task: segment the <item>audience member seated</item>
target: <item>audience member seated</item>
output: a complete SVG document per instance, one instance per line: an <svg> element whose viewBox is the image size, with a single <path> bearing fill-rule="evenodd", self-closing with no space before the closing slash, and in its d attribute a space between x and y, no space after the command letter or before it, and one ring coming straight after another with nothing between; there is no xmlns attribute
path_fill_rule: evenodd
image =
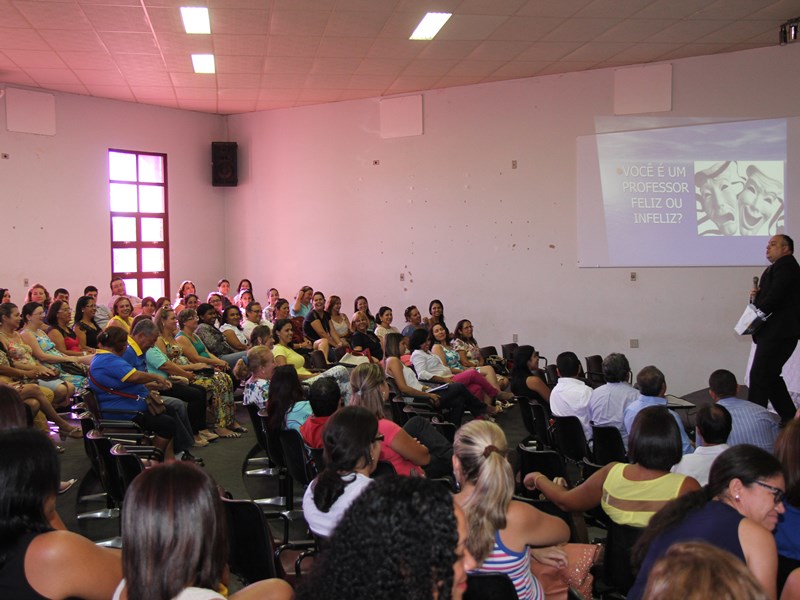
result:
<svg viewBox="0 0 800 600"><path fill-rule="evenodd" d="M217 435L226 438L238 438L245 429L235 421L234 413L233 386L230 376L214 367L227 367L226 363L210 354L201 346L202 342L192 334L197 322L196 314L187 309L181 313L185 318L182 344L176 337L178 330L178 320L170 305L164 305L156 314L154 321L159 330L159 337L155 345L146 352L148 371L167 377L168 375L186 377L192 383L203 387L210 397L214 416L214 430ZM184 348L191 348L192 355L184 354ZM196 344L206 356L201 356L195 345ZM187 377L187 373L194 377Z"/></svg>
<svg viewBox="0 0 800 600"><path fill-rule="evenodd" d="M51 305L44 320L48 326L47 333L53 343L58 351L67 356L84 356L92 352L81 350L79 341L76 334L69 326L71 319L71 311L67 302L59 300L55 300Z"/></svg>
<svg viewBox="0 0 800 600"><path fill-rule="evenodd" d="M713 372L709 378L709 393L714 402L726 408L732 417L732 430L728 440L728 445L748 444L756 446L771 453L779 431L780 417L766 408L747 400L737 398L738 385L734 374L727 370L721 369Z"/></svg>
<svg viewBox="0 0 800 600"><path fill-rule="evenodd" d="M152 296L148 296L142 299L142 309L140 314L150 318L154 316L157 309L156 305L156 301ZM194 297L196 298L196 294Z"/></svg>
<svg viewBox="0 0 800 600"><path fill-rule="evenodd" d="M312 448L323 448L323 429L330 418L342 405L341 393L335 379L328 377L320 377L311 386L308 394L310 407L313 413L300 428L300 432L307 447Z"/></svg>
<svg viewBox="0 0 800 600"><path fill-rule="evenodd" d="M9 599L34 598L65 598L78 597L90 600L108 600L122 576L119 552L101 547L80 535L66 530L55 510L60 481L58 456L49 439L44 433L31 429L0 430L0 529L3 533L1 547L3 565L0 571L0 597Z"/></svg>
<svg viewBox="0 0 800 600"><path fill-rule="evenodd" d="M151 391L144 385L154 380L151 374L138 371L122 358L127 346L127 334L119 328L109 328L98 336L99 350L93 359L89 374L89 384L97 399L101 412L105 410L124 411L105 414L104 418L131 420L144 429L155 433L153 444L156 449L156 460L174 459L173 444L176 428L176 421L165 413L164 404L157 391ZM181 452L187 448L178 448Z"/></svg>
<svg viewBox="0 0 800 600"><path fill-rule="evenodd" d="M222 299L224 308L226 308L232 304L232 299L230 296L230 283L228 279L223 278L218 281L217 286L217 292Z"/></svg>
<svg viewBox="0 0 800 600"><path fill-rule="evenodd" d="M478 399L483 398L488 414L495 414L501 411L498 407L492 406L494 400L500 394L500 390L492 385L481 375L476 370L472 369L454 375L450 369L444 365L438 357L430 352L431 343L426 330L418 329L412 335L408 347L412 351L411 358L417 376L423 380L446 384L453 381L464 384L473 396ZM467 403L466 408L471 411L476 408L475 403Z"/></svg>
<svg viewBox="0 0 800 600"><path fill-rule="evenodd" d="M263 318L271 327L274 322L273 318L275 306L280 298L280 293L275 287L268 289L268 300L266 305L263 310Z"/></svg>
<svg viewBox="0 0 800 600"><path fill-rule="evenodd" d="M78 346L81 351L94 352L97 347L97 336L102 329L95 318L97 307L95 299L90 296L83 296L76 302L75 321L73 327L74 332L78 341Z"/></svg>
<svg viewBox="0 0 800 600"><path fill-rule="evenodd" d="M141 308L142 299L134 295L128 294L125 281L119 277L115 277L110 281L111 297L107 305L109 309L112 309L118 297L123 296L128 298L132 306L132 312L138 312Z"/></svg>
<svg viewBox="0 0 800 600"><path fill-rule="evenodd" d="M213 326L217 327L221 322L222 313L226 307L223 301L223 296L215 292L210 292L207 297L207 303L212 306L216 313L216 317ZM198 309L199 312L199 306Z"/></svg>
<svg viewBox="0 0 800 600"><path fill-rule="evenodd" d="M25 342L18 330L22 320L20 312L16 305L12 303L2 303L0 307L0 341L4 347L12 367L28 374L27 377L35 377L39 386L43 387L53 393L53 405L60 406L67 402L75 391L73 384L60 378L60 373L54 368L37 361L34 357L32 347Z"/></svg>
<svg viewBox="0 0 800 600"><path fill-rule="evenodd" d="M639 398L639 392L627 382L631 371L627 357L620 353L611 353L602 360L602 370L606 383L592 391L589 403L589 419L597 427L616 427L620 432L625 449L628 443L628 431L625 425L623 415L628 406Z"/></svg>
<svg viewBox="0 0 800 600"><path fill-rule="evenodd" d="M191 309L196 311L200 304L199 297L195 294L187 294L184 299L185 308Z"/></svg>
<svg viewBox="0 0 800 600"><path fill-rule="evenodd" d="M529 546L544 547L567 542L570 536L569 527L561 518L548 515L525 503L512 500L515 483L513 470L507 459L508 448L505 434L496 424L484 421L471 421L457 431L454 443L453 470L461 491L453 497L466 515L469 531L466 545L478 565L477 572L500 572L508 575L515 587L519 600L531 600L545 597L543 589L530 570Z"/></svg>
<svg viewBox="0 0 800 600"><path fill-rule="evenodd" d="M510 376L511 391L514 395L528 398L542 402L549 402L551 391L539 373L539 355L532 345L521 345L514 351L513 360L513 366Z"/></svg>
<svg viewBox="0 0 800 600"><path fill-rule="evenodd" d="M775 446L775 455L782 465L786 479L786 497L784 501L784 512L780 516L775 536L779 558L779 589L784 587L784 582L791 572L800 568L800 421L796 417L785 426L778 437ZM784 590L784 596L788 598L787 594Z"/></svg>
<svg viewBox="0 0 800 600"><path fill-rule="evenodd" d="M461 362L459 353L451 348L451 335L445 323L437 323L429 329L428 339L431 345L431 352L437 356L443 364L447 366L454 375L475 368L495 388L501 391L497 398L503 402L513 398L513 394L509 392L502 392L508 385L508 379L498 377L493 367L489 366L475 367L470 365L465 367Z"/></svg>
<svg viewBox="0 0 800 600"><path fill-rule="evenodd" d="M421 314L416 306L412 305L405 309L404 314L407 323L402 332L403 336L410 339L411 335L418 329L423 329L427 332L427 327L422 322L422 318Z"/></svg>
<svg viewBox="0 0 800 600"><path fill-rule="evenodd" d="M426 329L430 330L434 324L445 324L445 319L443 313L443 305L440 299L434 299L429 304L429 317L425 317L423 321Z"/></svg>
<svg viewBox="0 0 800 600"><path fill-rule="evenodd" d="M377 335L369 330L369 320L366 314L362 311L358 311L353 315L352 324L353 333L350 340L350 344L353 351L360 352L368 350L371 357L372 361L378 363L383 360L384 354L381 343Z"/></svg>
<svg viewBox="0 0 800 600"><path fill-rule="evenodd" d="M21 313L23 326L20 332L21 338L31 349L33 357L39 362L53 365L58 372L59 378L69 382L77 389L85 388L87 383L85 375L86 366L91 362L92 356L88 355L72 356L67 356L58 351L53 342L44 331L44 310L41 304L31 302L23 306Z"/></svg>
<svg viewBox="0 0 800 600"><path fill-rule="evenodd" d="M696 433L698 445L693 453L683 456L682 461L672 468L672 472L684 474L694 478L703 486L707 484L709 472L713 463L720 454L729 448L727 440L731 431L731 415L723 406L713 404L702 407L696 414Z"/></svg>
<svg viewBox="0 0 800 600"><path fill-rule="evenodd" d="M629 456L632 464L615 462L607 464L576 488L568 490L538 472L529 473L524 479L524 486L532 491L536 489L566 512L576 512L587 511L600 505L611 520L620 525L643 527L647 525L653 515L673 499L701 488L694 478L670 472L671 467L680 461L682 454L678 426L663 407L648 407L639 412L633 424L629 438Z"/></svg>
<svg viewBox="0 0 800 600"><path fill-rule="evenodd" d="M324 310L325 302L325 297L322 292L318 291L313 294L312 301L312 309L304 316L303 330L304 334L313 344L314 348L321 351L328 361L329 351L332 348L342 348L344 344L330 324L330 315Z"/></svg>
<svg viewBox="0 0 800 600"><path fill-rule="evenodd" d="M173 308L178 315L182 309L188 308L185 301L186 296L190 294L196 294L196 286L191 280L186 280L181 283L177 293L176 298L173 304Z"/></svg>
<svg viewBox="0 0 800 600"><path fill-rule="evenodd" d="M431 392L429 387L422 385L413 370L399 359L405 350L406 340L400 333L388 333L385 338L385 376L393 380L400 395L408 402L422 400L437 409L445 409L449 411L446 418L458 428L461 424L465 407L468 403L476 412L476 417L485 414L485 405L472 395L463 384L454 382L444 386L439 386L436 393Z"/></svg>
<svg viewBox="0 0 800 600"><path fill-rule="evenodd" d="M112 600L139 600L159 598L181 600L222 600L226 598L228 539L227 524L216 484L209 475L197 467L184 463L170 463L149 469L135 478L127 491L122 513L123 548L122 567L124 578L119 584ZM293 596L291 588L284 580L272 579L255 583L230 596L231 600L258 598L264 600L290 600Z"/></svg>
<svg viewBox="0 0 800 600"><path fill-rule="evenodd" d="M264 325L258 325L253 330L250 337L250 341L251 347L259 346L264 346L272 350L274 343L270 326Z"/></svg>
<svg viewBox="0 0 800 600"><path fill-rule="evenodd" d="M292 326L292 348L296 351L306 353L313 349L313 345L311 341L305 338L303 331L304 317L296 317L292 318L290 315L289 302L281 297L277 302L274 309L272 322L276 325L279 320L288 320Z"/></svg>
<svg viewBox="0 0 800 600"><path fill-rule="evenodd" d="M703 542L685 542L671 545L664 556L656 562L650 573L644 595L649 600L705 600L712 598L719 600L769 600L767 595L745 565L729 552Z"/></svg>
<svg viewBox="0 0 800 600"><path fill-rule="evenodd" d="M305 368L305 358L294 350L292 342L293 334L292 322L288 319L278 319L273 330L275 364L279 366L288 364L295 368L300 380L310 384L318 377L325 376L333 377L337 382L345 400L345 404L349 404L349 400L351 392L349 382L350 375L346 367L339 365L332 367L320 374L314 374Z"/></svg>
<svg viewBox="0 0 800 600"><path fill-rule="evenodd" d="M313 289L309 286L303 286L297 293L294 299L294 303L291 308L290 315L292 317L300 317L304 318L312 309L311 302L313 294Z"/></svg>
<svg viewBox="0 0 800 600"><path fill-rule="evenodd" d="M199 320L194 332L201 341L209 353L222 359L225 363L231 367L235 365L237 361L245 355L245 351L235 349L229 344L225 335L216 325L217 319L223 317L216 312L216 309L212 305L203 303L198 307L197 314ZM224 310L226 315L230 309L231 316L234 311L229 308Z"/></svg>
<svg viewBox="0 0 800 600"><path fill-rule="evenodd" d="M104 329L107 325L111 317L109 308L104 304L97 302L98 298L98 289L94 286L90 285L85 287L84 291L84 295L92 298L95 302L95 311L94 320L100 330ZM77 308L76 311L76 321L78 320L77 315Z"/></svg>
<svg viewBox="0 0 800 600"><path fill-rule="evenodd" d="M582 425L587 442L591 441L592 435L589 404L592 393L592 389L583 381L578 378L580 371L580 361L574 352L564 352L559 354L556 361L558 380L550 395L550 408L553 416L573 416L578 418Z"/></svg>
<svg viewBox="0 0 800 600"><path fill-rule="evenodd" d="M417 416L411 417L402 428L384 417L384 405L388 397L389 390L382 371L378 365L367 363L356 366L351 376L352 394L352 405L364 407L379 419L378 431L385 437L380 454L380 460L388 461L393 465L397 474L405 476L426 474L430 477L448 476L452 471L452 446L431 424L427 419Z"/></svg>
<svg viewBox="0 0 800 600"><path fill-rule="evenodd" d="M248 342L248 348L249 346L249 341L251 338L253 329L260 325L270 325L266 320L262 319L262 311L261 304L255 300L247 305L244 312L244 318L241 324L243 333Z"/></svg>
<svg viewBox="0 0 800 600"><path fill-rule="evenodd" d="M368 301L365 296L357 296L354 301L354 307L353 312L364 312L367 317L369 321L368 331L374 332L376 327L375 319L370 310Z"/></svg>
<svg viewBox="0 0 800 600"><path fill-rule="evenodd" d="M636 381L640 394L639 398L628 406L623 413L623 419L626 430L630 432L634 420L639 411L646 407L653 406L667 406L667 401L665 396L667 388L664 374L654 366L646 366L637 374ZM669 412L678 425L683 447L683 454L692 454L694 448L683 426L681 419L677 413L670 409Z"/></svg>
<svg viewBox="0 0 800 600"><path fill-rule="evenodd" d="M133 320L133 307L128 296L117 296L111 308L111 317L108 323L107 327L117 327L121 328L127 333L129 333Z"/></svg>
<svg viewBox="0 0 800 600"><path fill-rule="evenodd" d="M466 572L476 565L465 545L467 530L463 511L454 505L450 492L439 483L419 478L387 477L377 480L368 486L344 514L329 540L328 549L316 557L311 573L302 579L296 600L326 600L332 598L354 600L461 600L467 585Z"/></svg>
<svg viewBox="0 0 800 600"><path fill-rule="evenodd" d="M45 313L48 309L52 300L50 294L44 286L38 283L36 283L27 290L26 298L25 302L28 303L33 302L41 304L45 309Z"/></svg>
<svg viewBox="0 0 800 600"><path fill-rule="evenodd" d="M463 367L478 367L481 372L485 374L490 369L494 372L493 367L486 365L485 360L481 354L479 345L473 335L473 327L472 322L466 319L461 319L457 324L452 338L449 345L458 353L460 362ZM499 375L497 376L499 388L504 390L508 388L510 382L506 377Z"/></svg>
<svg viewBox="0 0 800 600"><path fill-rule="evenodd" d="M345 345L349 345L349 338L351 334L351 323L347 315L341 312L342 301L340 297L335 295L331 295L328 301L325 309L330 318L330 324L332 328L336 333L339 338Z"/></svg>
<svg viewBox="0 0 800 600"><path fill-rule="evenodd" d="M274 356L270 349L262 345L256 345L250 349L244 357L237 362L234 368L234 375L240 380L245 380L243 399L243 404L256 404L260 409L265 407L269 396L269 387L275 366Z"/></svg>
<svg viewBox="0 0 800 600"><path fill-rule="evenodd" d="M344 407L330 417L324 431L324 447L325 467L307 488L302 502L304 518L313 534L328 538L347 509L372 481L370 477L377 465L384 436L378 432L378 420L369 410L356 406Z"/></svg>
<svg viewBox="0 0 800 600"><path fill-rule="evenodd" d="M398 329L391 325L393 318L393 312L391 308L386 306L381 306L378 312L377 319L377 325L374 332L383 344L385 337L388 333L400 333Z"/></svg>
<svg viewBox="0 0 800 600"><path fill-rule="evenodd" d="M242 314L237 307L233 306L224 309L222 319L222 324L219 331L222 333L226 343L236 352L246 352L250 347L248 338L241 325L242 318Z"/></svg>
<svg viewBox="0 0 800 600"><path fill-rule="evenodd" d="M245 290L253 291L254 287L250 280L246 278L242 278L236 288L236 296L240 293Z"/></svg>
<svg viewBox="0 0 800 600"><path fill-rule="evenodd" d="M10 303L11 301L11 297L10 290L6 288L0 288L0 303Z"/></svg>
<svg viewBox="0 0 800 600"><path fill-rule="evenodd" d="M297 372L289 365L275 367L269 386L269 397L266 405L267 417L267 428L272 431L291 429L299 431L301 427L311 415L312 411L309 402L305 400L302 387Z"/></svg>
<svg viewBox="0 0 800 600"><path fill-rule="evenodd" d="M252 291L249 289L242 289L234 298L234 305L239 308L241 314L243 314L248 304L254 301L254 297Z"/></svg>
<svg viewBox="0 0 800 600"><path fill-rule="evenodd" d="M633 566L639 570L636 580L627 597L630 600L644 599L645 585L654 564L673 544L686 541L703 541L729 552L747 565L770 599L776 599L777 552L775 540L772 533L783 511L784 479L780 462L767 452L750 445L736 445L720 455L711 467L708 486L671 501L653 517L634 548L632 555Z"/></svg>
<svg viewBox="0 0 800 600"><path fill-rule="evenodd" d="M206 428L206 392L204 388L181 378L166 378L158 374L151 374L155 382L146 384L148 388L161 390L163 393L161 397L167 408L167 413L177 421L175 445L177 449L190 446L203 447L208 445L209 441L219 437ZM156 344L159 334L158 328L153 321L141 315L142 319L133 326L123 358L139 372L149 372L145 353ZM185 460L195 459L185 451L181 458ZM191 440L184 442L191 433Z"/></svg>

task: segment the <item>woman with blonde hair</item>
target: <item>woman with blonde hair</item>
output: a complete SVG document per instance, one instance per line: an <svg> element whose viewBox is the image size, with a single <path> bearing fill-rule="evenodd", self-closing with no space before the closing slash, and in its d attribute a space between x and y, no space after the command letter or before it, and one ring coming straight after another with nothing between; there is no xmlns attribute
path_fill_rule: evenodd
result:
<svg viewBox="0 0 800 600"><path fill-rule="evenodd" d="M403 428L385 417L383 407L388 397L389 389L380 366L372 363L363 363L354 369L350 378L352 393L351 405L364 407L379 419L378 432L384 436L384 442L381 449L380 460L390 462L399 475L427 475L431 477L445 476L451 473L450 461L452 456L452 448L445 438L435 430L428 420L419 416L413 417L407 421Z"/></svg>
<svg viewBox="0 0 800 600"><path fill-rule="evenodd" d="M486 421L471 421L457 431L454 443L453 469L461 490L454 499L466 514L469 532L466 546L479 565L477 571L506 573L514 584L520 600L544 599L544 591L530 570L529 546L543 547L563 543L569 540L569 528L563 520L543 513L527 504L512 500L514 489L514 472L506 457L508 450L505 434L496 424Z"/></svg>

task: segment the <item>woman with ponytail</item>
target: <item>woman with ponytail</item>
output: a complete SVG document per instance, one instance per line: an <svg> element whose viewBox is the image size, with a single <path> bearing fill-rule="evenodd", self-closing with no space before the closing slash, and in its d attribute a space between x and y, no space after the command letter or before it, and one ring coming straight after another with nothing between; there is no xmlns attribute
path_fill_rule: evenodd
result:
<svg viewBox="0 0 800 600"><path fill-rule="evenodd" d="M642 599L648 576L655 562L664 555L672 544L687 541L703 541L728 551L745 563L771 599L776 599L777 552L775 540L772 533L784 508L785 485L781 464L774 456L757 447L743 444L728 449L717 458L711 467L708 484L701 489L673 500L655 514L633 550L632 559L634 567L641 565L636 581L627 596L629 600Z"/></svg>
<svg viewBox="0 0 800 600"><path fill-rule="evenodd" d="M304 516L312 532L320 536L329 537L347 508L372 481L370 476L377 466L383 435L378 432L378 420L369 410L356 406L339 409L325 425L323 436L325 468L306 490L303 500Z"/></svg>
<svg viewBox="0 0 800 600"><path fill-rule="evenodd" d="M504 433L496 424L486 421L474 420L459 429L455 437L453 462L454 474L462 490L455 496L455 501L465 512L468 524L467 548L478 563L478 571L506 573L514 584L520 600L544 599L544 593L539 583L530 571L529 546L549 546L565 542L569 539L569 528L563 520L543 513L527 504L512 500L514 489L514 476L512 468L506 457L508 450Z"/></svg>

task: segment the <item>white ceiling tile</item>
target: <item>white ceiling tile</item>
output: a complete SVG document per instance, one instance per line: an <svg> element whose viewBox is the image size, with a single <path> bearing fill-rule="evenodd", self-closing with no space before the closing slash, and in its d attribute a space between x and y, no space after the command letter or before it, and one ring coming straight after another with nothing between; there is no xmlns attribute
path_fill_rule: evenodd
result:
<svg viewBox="0 0 800 600"><path fill-rule="evenodd" d="M425 9L409 12L399 11L391 14L385 23L380 35L384 37L403 39L407 40L425 14Z"/></svg>
<svg viewBox="0 0 800 600"><path fill-rule="evenodd" d="M420 77L435 77L439 78L443 76L459 62L455 60L423 60L417 59L409 63L402 73L402 77L406 78L411 77L415 78Z"/></svg>
<svg viewBox="0 0 800 600"><path fill-rule="evenodd" d="M73 71L82 84L88 85L98 85L121 86L127 87L126 81L120 72L116 70L75 69Z"/></svg>
<svg viewBox="0 0 800 600"><path fill-rule="evenodd" d="M184 33L185 31L179 9L175 7L147 7L147 13L153 30L157 33ZM186 3L195 5L194 1Z"/></svg>
<svg viewBox="0 0 800 600"><path fill-rule="evenodd" d="M488 38L489 40L511 41L515 40L522 41L537 41L541 39L560 25L564 23L564 19L559 17L519 17L508 20L497 28Z"/></svg>
<svg viewBox="0 0 800 600"><path fill-rule="evenodd" d="M323 35L330 14L322 11L300 10L280 10L276 9L271 15L269 26L269 33L273 35L315 35L319 36Z"/></svg>
<svg viewBox="0 0 800 600"><path fill-rule="evenodd" d="M492 15L502 15L509 16L514 14L527 4L527 0L465 0L458 5L457 10L459 14Z"/></svg>
<svg viewBox="0 0 800 600"><path fill-rule="evenodd" d="M25 69L41 68L48 69L66 68L66 66L57 53L48 51L24 50L4 50L4 53L18 66Z"/></svg>
<svg viewBox="0 0 800 600"><path fill-rule="evenodd" d="M38 85L27 73L20 71L5 70L4 68L2 75L3 84L13 84L24 85L34 87Z"/></svg>
<svg viewBox="0 0 800 600"><path fill-rule="evenodd" d="M216 99L208 100L184 99L178 99L177 105L180 109L201 112L217 113L217 103Z"/></svg>
<svg viewBox="0 0 800 600"><path fill-rule="evenodd" d="M609 18L601 19L571 19L555 28L542 38L545 41L575 41L586 42L594 40L605 31L617 25L622 19Z"/></svg>
<svg viewBox="0 0 800 600"><path fill-rule="evenodd" d="M438 82L441 77L436 76L432 77L428 76L404 76L398 78L387 91L387 94L395 94L404 93L429 89Z"/></svg>
<svg viewBox="0 0 800 600"><path fill-rule="evenodd" d="M565 61L560 61L555 63L551 63L548 67L541 69L537 75L562 74L590 69L596 64L592 61L568 63Z"/></svg>
<svg viewBox="0 0 800 600"><path fill-rule="evenodd" d="M470 77L481 78L489 75L505 64L505 61L490 61L468 60L462 60L447 72L446 76L461 77Z"/></svg>
<svg viewBox="0 0 800 600"><path fill-rule="evenodd" d="M103 85L96 85L86 84L85 86L89 93L93 96L127 101L135 101L136 98L127 86Z"/></svg>
<svg viewBox="0 0 800 600"><path fill-rule="evenodd" d="M231 100L241 99L242 100L251 100L255 101L259 96L260 91L258 87L242 87L238 88L225 85L220 80L220 87L218 93L218 97L221 101L222 99Z"/></svg>
<svg viewBox="0 0 800 600"><path fill-rule="evenodd" d="M776 42L778 37L777 30L774 26L774 23L758 21L737 21L723 27L703 37L702 43L730 43L730 40L750 40L762 35L769 35L771 40Z"/></svg>
<svg viewBox="0 0 800 600"><path fill-rule="evenodd" d="M313 59L304 57L267 57L265 61L264 72L274 74L280 73L285 74L309 74L313 65Z"/></svg>
<svg viewBox="0 0 800 600"><path fill-rule="evenodd" d="M250 35L267 35L269 27L269 10L261 10L224 9L210 9L211 31L215 34Z"/></svg>
<svg viewBox="0 0 800 600"><path fill-rule="evenodd" d="M274 10L279 11L288 10L311 11L315 10L328 12L332 11L337 3L336 0L273 0L273 6Z"/></svg>
<svg viewBox="0 0 800 600"><path fill-rule="evenodd" d="M99 34L102 40L110 52L115 53L146 54L158 54L158 48L153 35L149 33L131 33L105 32Z"/></svg>
<svg viewBox="0 0 800 600"><path fill-rule="evenodd" d="M359 58L338 58L320 57L314 60L311 70L311 74L326 74L341 75L345 74L350 75L355 74L362 60Z"/></svg>
<svg viewBox="0 0 800 600"><path fill-rule="evenodd" d="M0 0L0 23L2 23L4 27L13 28L25 28L30 27L30 23L28 21L13 5L10 0Z"/></svg>
<svg viewBox="0 0 800 600"><path fill-rule="evenodd" d="M677 20L655 19L627 19L622 21L601 33L594 40L598 42L648 42L649 38L665 28L670 26L678 22Z"/></svg>
<svg viewBox="0 0 800 600"><path fill-rule="evenodd" d="M472 15L466 15L454 14L447 22L437 35L435 39L442 40L484 40L489 36L503 24L510 19L506 16Z"/></svg>
<svg viewBox="0 0 800 600"><path fill-rule="evenodd" d="M105 32L149 33L151 30L145 10L141 7L123 6L84 5L83 10L86 16L96 31Z"/></svg>
<svg viewBox="0 0 800 600"><path fill-rule="evenodd" d="M707 4L707 0L654 0L648 4L644 5L640 11L635 14L635 18L678 19L683 19L688 18L697 12L700 7Z"/></svg>
<svg viewBox="0 0 800 600"><path fill-rule="evenodd" d="M113 57L117 65L123 72L134 71L166 72L166 68L161 56L155 55L118 54Z"/></svg>
<svg viewBox="0 0 800 600"><path fill-rule="evenodd" d="M188 99L193 100L217 100L217 92L216 88L196 87L191 86L187 87L175 84L175 93L178 100Z"/></svg>
<svg viewBox="0 0 800 600"><path fill-rule="evenodd" d="M446 76L441 78L436 82L435 87L437 89L470 85L481 83L486 78L477 76Z"/></svg>
<svg viewBox="0 0 800 600"><path fill-rule="evenodd" d="M552 61L521 61L517 60L508 63L498 69L491 75L495 77L512 78L522 78L535 76L543 69L552 64Z"/></svg>
<svg viewBox="0 0 800 600"><path fill-rule="evenodd" d="M81 82L71 70L67 69L28 68L26 71L38 84L45 86L56 84L63 84L82 85Z"/></svg>
<svg viewBox="0 0 800 600"><path fill-rule="evenodd" d="M163 72L147 70L141 71L133 70L123 71L124 77L130 86L171 86L172 82L167 72Z"/></svg>
<svg viewBox="0 0 800 600"><path fill-rule="evenodd" d="M682 45L671 51L669 51L659 57L659 60L673 60L683 58L713 54L722 51L726 45L716 44L700 44L688 44Z"/></svg>
<svg viewBox="0 0 800 600"><path fill-rule="evenodd" d="M192 73L194 69L191 57L188 53L177 53L175 54L166 54L161 57L162 61L164 64L163 69L169 72Z"/></svg>
<svg viewBox="0 0 800 600"><path fill-rule="evenodd" d="M293 102L299 96L299 90L295 89L261 89L259 96L259 101L270 101Z"/></svg>
<svg viewBox="0 0 800 600"><path fill-rule="evenodd" d="M799 11L796 0L777 0L770 2L765 0L762 4L762 8L752 14L752 18L773 20L774 19L783 22L792 16L797 16Z"/></svg>
<svg viewBox="0 0 800 600"><path fill-rule="evenodd" d="M174 87L169 86L131 86L132 93L139 99L165 98L167 97L175 99Z"/></svg>
<svg viewBox="0 0 800 600"><path fill-rule="evenodd" d="M321 36L278 36L270 35L268 39L268 48L267 52L268 56L305 57L312 57L316 55L321 40Z"/></svg>
<svg viewBox="0 0 800 600"><path fill-rule="evenodd" d="M218 102L217 112L220 114L236 114L252 112L256 110L256 100L224 100L220 99Z"/></svg>
<svg viewBox="0 0 800 600"><path fill-rule="evenodd" d="M15 1L14 5L30 23L33 27L43 29L58 29L91 30L92 26L85 16L80 6L74 3Z"/></svg>
<svg viewBox="0 0 800 600"><path fill-rule="evenodd" d="M0 27L0 49L27 50L40 50L47 51L51 49L43 38L35 31L31 29L21 29Z"/></svg>
<svg viewBox="0 0 800 600"><path fill-rule="evenodd" d="M611 43L591 42L582 45L567 55L563 57L563 60L568 62L583 61L592 61L599 62L610 58L617 55L632 44L626 43Z"/></svg>
<svg viewBox="0 0 800 600"><path fill-rule="evenodd" d="M378 97L382 93L384 88L376 89L359 89L354 88L346 90L342 90L339 97L340 101L354 100Z"/></svg>
<svg viewBox="0 0 800 600"><path fill-rule="evenodd" d="M220 89L224 88L241 90L254 88L259 89L262 78L262 73L254 74L225 74L217 73L217 84Z"/></svg>
<svg viewBox="0 0 800 600"><path fill-rule="evenodd" d="M219 55L262 56L266 52L267 42L267 37L259 35L242 35L218 34L213 34L211 37L213 40L214 53Z"/></svg>
<svg viewBox="0 0 800 600"><path fill-rule="evenodd" d="M507 61L513 59L527 49L531 44L526 41L509 41L487 40L480 43L467 57L471 59L484 60L503 60Z"/></svg>
<svg viewBox="0 0 800 600"><path fill-rule="evenodd" d="M659 59L666 54L676 49L677 44L663 43L639 43L632 47L629 47L618 56L609 57L617 61L624 60L626 64L648 63ZM628 57L632 57L633 61L631 63Z"/></svg>
<svg viewBox="0 0 800 600"><path fill-rule="evenodd" d="M357 74L350 77L349 87L352 89L385 89L396 79L396 75L363 75Z"/></svg>
<svg viewBox="0 0 800 600"><path fill-rule="evenodd" d="M263 73L266 59L262 56L245 56L219 55L215 57L216 69L218 74L229 73Z"/></svg>
<svg viewBox="0 0 800 600"><path fill-rule="evenodd" d="M45 89L53 91L58 91L75 94L84 95L89 95L89 93L85 86L81 84L61 83L52 83L50 84L42 85Z"/></svg>
<svg viewBox="0 0 800 600"><path fill-rule="evenodd" d="M157 34L157 43L162 52L167 53L180 53L186 55L190 55L194 53L214 53L214 44L212 40L212 36L206 35L191 35L184 33L174 33L164 32Z"/></svg>
<svg viewBox="0 0 800 600"><path fill-rule="evenodd" d="M559 60L581 46L581 42L537 42L530 45L529 48L516 57L515 61L531 61L540 62L542 61L551 62Z"/></svg>
<svg viewBox="0 0 800 600"><path fill-rule="evenodd" d="M642 10L643 6L647 4L647 0L594 0L571 16L577 18L627 18Z"/></svg>
<svg viewBox="0 0 800 600"><path fill-rule="evenodd" d="M262 89L266 86L276 89L287 89L291 88L297 90L301 89L305 85L306 75L304 74L286 73L266 73L262 79Z"/></svg>
<svg viewBox="0 0 800 600"><path fill-rule="evenodd" d="M366 57L374 41L370 38L334 37L324 36L320 41L318 51L318 55L332 57Z"/></svg>
<svg viewBox="0 0 800 600"><path fill-rule="evenodd" d="M350 76L346 75L309 75L306 79L305 84L306 88L319 89L345 89L349 82Z"/></svg>
<svg viewBox="0 0 800 600"><path fill-rule="evenodd" d="M370 58L365 58L361 63L356 71L356 75L377 76L384 75L392 77L399 75L410 62L408 59Z"/></svg>
<svg viewBox="0 0 800 600"><path fill-rule="evenodd" d="M528 0L528 2L517 11L517 15L522 16L547 17L557 17L566 18L572 16L592 1L590 0Z"/></svg>
<svg viewBox="0 0 800 600"><path fill-rule="evenodd" d="M419 55L429 42L414 41L403 38L399 39L395 38L382 37L375 40L368 52L368 56L374 58L401 58L410 59Z"/></svg>
<svg viewBox="0 0 800 600"><path fill-rule="evenodd" d="M328 89L308 89L308 88L301 91L297 99L301 102L321 103L337 101L343 89L336 88Z"/></svg>
<svg viewBox="0 0 800 600"><path fill-rule="evenodd" d="M389 17L389 13L381 12L366 12L344 11L337 10L330 15L325 31L325 35L329 36L344 37L364 37L373 38L381 32Z"/></svg>
<svg viewBox="0 0 800 600"><path fill-rule="evenodd" d="M107 49L99 37L95 32L66 30L40 30L41 35L53 49L59 52L107 52Z"/></svg>
<svg viewBox="0 0 800 600"><path fill-rule="evenodd" d="M698 11L691 16L691 18L726 19L744 19L762 11L765 5L765 0L718 0L715 2L710 2L706 6L700 7ZM800 9L800 5L795 2L795 12Z"/></svg>
<svg viewBox="0 0 800 600"><path fill-rule="evenodd" d="M732 23L729 21L688 20L678 22L655 34L649 38L649 42L669 42L688 43L699 41L714 32Z"/></svg>
<svg viewBox="0 0 800 600"><path fill-rule="evenodd" d="M477 41L444 40L434 39L427 44L417 57L420 59L462 59L468 56L481 42Z"/></svg>

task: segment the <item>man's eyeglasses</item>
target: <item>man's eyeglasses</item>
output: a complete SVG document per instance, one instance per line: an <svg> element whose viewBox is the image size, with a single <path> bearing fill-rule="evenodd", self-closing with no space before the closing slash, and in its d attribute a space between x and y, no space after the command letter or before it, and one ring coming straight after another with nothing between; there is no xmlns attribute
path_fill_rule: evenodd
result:
<svg viewBox="0 0 800 600"><path fill-rule="evenodd" d="M772 493L775 505L782 503L786 495L785 491L781 489L776 487L757 480L752 482L770 491Z"/></svg>

